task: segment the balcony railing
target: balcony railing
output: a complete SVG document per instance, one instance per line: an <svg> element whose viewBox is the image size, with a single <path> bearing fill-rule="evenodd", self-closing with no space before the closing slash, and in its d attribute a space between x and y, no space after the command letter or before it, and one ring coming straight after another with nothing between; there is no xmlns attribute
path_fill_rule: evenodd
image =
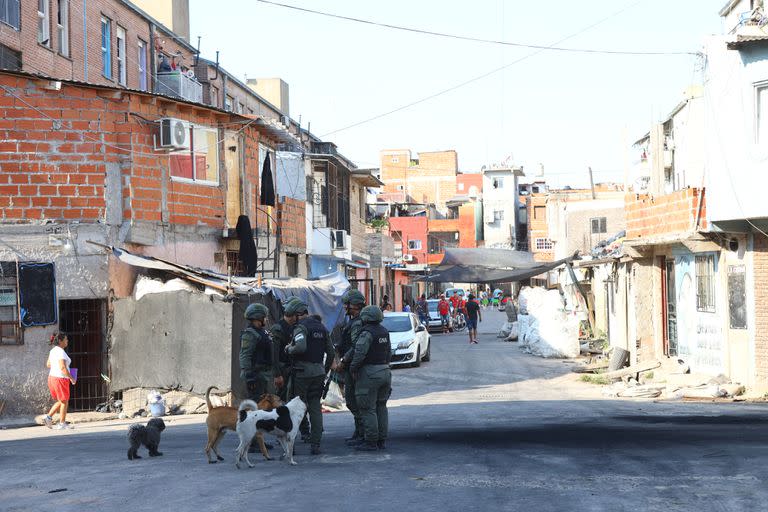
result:
<svg viewBox="0 0 768 512"><path fill-rule="evenodd" d="M154 88L156 93L170 96L174 96L191 102L202 103L203 93L202 85L194 78L180 71L167 72L157 73L157 78Z"/></svg>

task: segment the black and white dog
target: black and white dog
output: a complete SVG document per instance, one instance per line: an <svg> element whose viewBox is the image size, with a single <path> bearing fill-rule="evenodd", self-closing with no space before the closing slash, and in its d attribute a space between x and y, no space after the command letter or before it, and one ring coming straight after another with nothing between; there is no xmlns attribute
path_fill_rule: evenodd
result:
<svg viewBox="0 0 768 512"><path fill-rule="evenodd" d="M239 469L239 462L244 459L249 467L254 467L248 459L248 448L257 431L263 434L270 434L276 437L283 449L282 459L286 457L291 465L296 465L293 456L294 444L299 430L299 426L307 410L307 406L298 396L287 403L271 411L257 410L249 410L253 404L246 400L242 402L239 409L238 422L236 428L240 441L236 454L236 465Z"/></svg>

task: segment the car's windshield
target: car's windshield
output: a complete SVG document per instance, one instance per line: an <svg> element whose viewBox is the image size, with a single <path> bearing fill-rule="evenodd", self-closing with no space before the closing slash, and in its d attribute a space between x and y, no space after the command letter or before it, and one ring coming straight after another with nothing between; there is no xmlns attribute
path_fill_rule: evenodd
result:
<svg viewBox="0 0 768 512"><path fill-rule="evenodd" d="M382 325L390 332L406 332L412 329L411 320L409 316L385 316L383 320Z"/></svg>
<svg viewBox="0 0 768 512"><path fill-rule="evenodd" d="M429 311L435 312L439 309L437 307L439 301L434 300L430 300L429 302L428 300L428 307Z"/></svg>

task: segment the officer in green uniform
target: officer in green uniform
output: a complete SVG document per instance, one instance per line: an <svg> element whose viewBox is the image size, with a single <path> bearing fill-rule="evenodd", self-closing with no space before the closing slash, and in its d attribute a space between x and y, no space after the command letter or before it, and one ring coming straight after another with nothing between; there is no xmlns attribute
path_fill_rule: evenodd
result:
<svg viewBox="0 0 768 512"><path fill-rule="evenodd" d="M297 314L290 315L287 313L290 303L299 300L297 297L292 297L283 302L283 318L270 327L270 333L273 342L274 364L277 371L275 376L274 383L277 393L284 402L288 400L288 387L292 362L290 358L285 351L285 347L289 345L292 338L294 327L297 321Z"/></svg>
<svg viewBox="0 0 768 512"><path fill-rule="evenodd" d="M327 330L319 320L309 316L306 304L300 301L295 301L288 305L286 313L291 315L296 314L299 320L294 329L291 343L286 347L285 352L293 358L292 397L299 396L307 405L310 428L309 435L312 455L320 454L320 445L323 429L321 402L325 379L333 363L335 352ZM307 433L303 424L302 437Z"/></svg>
<svg viewBox="0 0 768 512"><path fill-rule="evenodd" d="M244 316L248 323L247 327L242 331L240 340L241 344L239 356L240 368L240 377L246 384L249 398L256 401L265 393L270 393L274 391L273 383L274 373L272 343L265 327L268 310L263 304L250 304L246 309Z"/></svg>
<svg viewBox="0 0 768 512"><path fill-rule="evenodd" d="M391 352L389 332L381 323L384 315L379 307L371 305L363 308L360 317L364 325L356 341L350 369L355 380L355 392L357 403L364 426L364 442L356 446L355 450L368 451L384 449L388 431L388 413L386 404L391 392L391 373L390 366Z"/></svg>
<svg viewBox="0 0 768 512"><path fill-rule="evenodd" d="M356 400L354 382L349 367L353 357L355 342L363 326L363 322L360 318L360 312L366 304L364 295L357 290L348 290L342 298L349 320L342 329L341 338L336 347L341 364L338 371L343 371L344 385L344 395L346 406L353 415L355 428L353 435L344 441L349 445L355 445L362 441L364 437L362 422Z"/></svg>

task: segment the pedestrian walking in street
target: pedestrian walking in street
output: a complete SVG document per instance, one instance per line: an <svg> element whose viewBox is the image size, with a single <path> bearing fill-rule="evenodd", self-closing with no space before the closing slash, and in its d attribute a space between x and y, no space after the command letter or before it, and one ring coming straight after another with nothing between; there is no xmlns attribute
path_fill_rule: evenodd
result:
<svg viewBox="0 0 768 512"><path fill-rule="evenodd" d="M444 295L441 295L437 306L438 312L440 316L443 333L448 333L450 325L450 321L449 317L450 313L450 303L446 300Z"/></svg>
<svg viewBox="0 0 768 512"><path fill-rule="evenodd" d="M44 417L45 425L49 428L54 428L52 417L57 411L61 417L55 428L61 430L74 428L66 421L68 405L70 395L70 384L74 385L76 381L70 370L71 360L65 350L69 343L67 335L63 333L56 333L50 337L51 349L46 364L49 369L48 382L48 387L52 397L56 402Z"/></svg>
<svg viewBox="0 0 768 512"><path fill-rule="evenodd" d="M365 297L357 290L351 290L343 296L343 302L349 319L342 329L340 342L335 346L339 357L340 364L337 370L343 373L344 385L344 396L347 407L353 415L354 423L354 432L350 437L345 439L346 444L355 444L363 439L363 426L356 400L355 391L355 384L349 366L353 358L355 343L363 327L363 323L359 315L366 304Z"/></svg>
<svg viewBox="0 0 768 512"><path fill-rule="evenodd" d="M311 443L311 455L321 454L320 447L323 429L321 402L326 377L334 362L335 350L328 332L321 322L314 317L308 315L307 305L300 301L293 301L287 308L287 313L298 317L298 322L294 330L292 341L285 349L286 353L293 358L294 362L292 380L292 398L298 395L307 406L308 423L304 420L301 425L302 439Z"/></svg>
<svg viewBox="0 0 768 512"><path fill-rule="evenodd" d="M416 303L416 312L420 322L426 326L429 320L428 305L425 294L422 294L420 298Z"/></svg>
<svg viewBox="0 0 768 512"><path fill-rule="evenodd" d="M274 386L277 394L284 402L288 402L288 387L292 363L290 358L285 351L285 347L289 345L292 339L293 332L295 325L298 321L296 315L287 315L287 309L289 304L294 301L299 300L297 297L292 297L283 302L283 318L271 326L269 332L272 339L273 349L273 362L275 370Z"/></svg>
<svg viewBox="0 0 768 512"><path fill-rule="evenodd" d="M355 345L354 356L350 367L355 381L357 402L364 425L364 441L355 447L356 450L369 451L384 449L388 433L388 411L386 405L392 391L390 366L391 352L389 332L381 323L383 319L383 312L377 306L366 306L360 315L364 325Z"/></svg>
<svg viewBox="0 0 768 512"><path fill-rule="evenodd" d="M479 303L475 300L475 296L473 294L469 294L468 299L464 306L464 311L466 318L467 327L469 335L469 344L478 344L477 335L477 330L478 324L482 319L481 309Z"/></svg>

